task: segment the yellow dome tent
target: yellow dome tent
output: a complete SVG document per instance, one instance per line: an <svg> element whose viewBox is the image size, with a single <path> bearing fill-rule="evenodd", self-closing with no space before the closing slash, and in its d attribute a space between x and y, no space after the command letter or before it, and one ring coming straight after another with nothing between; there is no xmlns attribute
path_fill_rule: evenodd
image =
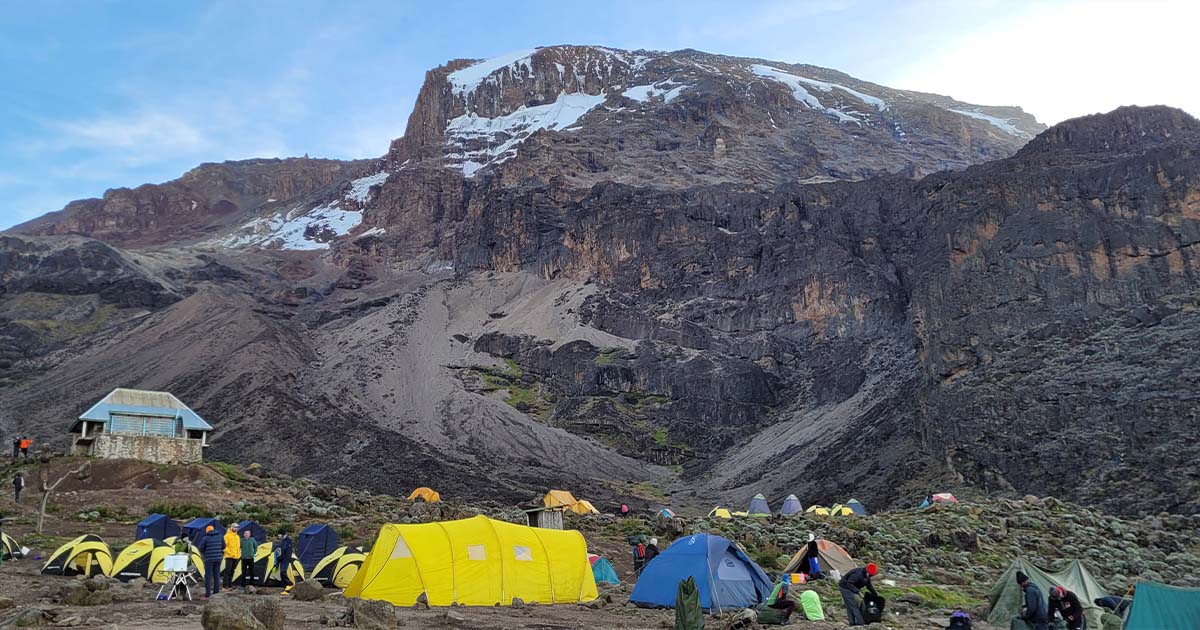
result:
<svg viewBox="0 0 1200 630"><path fill-rule="evenodd" d="M70 576L79 575L91 576L98 575L110 575L113 564L113 556L110 548L99 536L88 534L77 538L63 545L51 554L41 570L41 574Z"/></svg>
<svg viewBox="0 0 1200 630"><path fill-rule="evenodd" d="M568 507L568 509L572 512L579 515L596 514L600 513L588 500L580 500Z"/></svg>
<svg viewBox="0 0 1200 630"><path fill-rule="evenodd" d="M728 509L720 507L714 507L708 515L711 518L715 518L732 519L732 513Z"/></svg>
<svg viewBox="0 0 1200 630"><path fill-rule="evenodd" d="M408 497L408 500L413 501L420 499L429 503L440 502L441 500L439 493L428 487L419 487L412 492Z"/></svg>
<svg viewBox="0 0 1200 630"><path fill-rule="evenodd" d="M543 499L543 506L549 508L568 508L577 503L578 501L569 491L559 490L550 490Z"/></svg>
<svg viewBox="0 0 1200 630"><path fill-rule="evenodd" d="M332 552L317 563L314 568L310 577L326 587L345 588L350 584L365 560L366 554L359 547L343 546Z"/></svg>
<svg viewBox="0 0 1200 630"><path fill-rule="evenodd" d="M820 516L828 516L832 513L830 509L822 506L816 505L812 505L804 511L808 513Z"/></svg>
<svg viewBox="0 0 1200 630"><path fill-rule="evenodd" d="M387 524L383 526L370 552L344 593L346 597L383 600L398 606L411 606L424 591L430 606L466 605L471 606L510 605L515 596L527 602L549 603L577 603L596 599L597 592L584 538L578 531L562 531L528 527L490 519L481 515L469 519L410 525Z"/></svg>
<svg viewBox="0 0 1200 630"><path fill-rule="evenodd" d="M0 532L0 560L9 560L23 557L21 548L17 541L6 533Z"/></svg>
<svg viewBox="0 0 1200 630"><path fill-rule="evenodd" d="M200 578L204 578L204 562L197 546L189 541L188 547L190 559L190 565ZM163 542L173 548L178 538L173 536L163 539Z"/></svg>
<svg viewBox="0 0 1200 630"><path fill-rule="evenodd" d="M836 504L828 511L835 516L854 516L855 514L852 508L841 504Z"/></svg>

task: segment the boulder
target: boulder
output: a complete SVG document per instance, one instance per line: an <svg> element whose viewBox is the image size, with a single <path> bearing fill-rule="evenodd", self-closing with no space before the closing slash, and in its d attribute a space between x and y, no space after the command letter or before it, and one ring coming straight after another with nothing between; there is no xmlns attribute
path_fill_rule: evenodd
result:
<svg viewBox="0 0 1200 630"><path fill-rule="evenodd" d="M230 596L217 595L210 598L203 608L201 615L201 624L204 630L267 630L267 627L256 618L248 602L242 599Z"/></svg>
<svg viewBox="0 0 1200 630"><path fill-rule="evenodd" d="M13 599L9 597L0 596L0 610L10 609L15 607L15 603Z"/></svg>
<svg viewBox="0 0 1200 630"><path fill-rule="evenodd" d="M85 600L91 592L82 581L74 581L63 585L59 590L58 599L62 604L75 606L84 605Z"/></svg>
<svg viewBox="0 0 1200 630"><path fill-rule="evenodd" d="M22 610L13 618L10 621L14 627L20 628L33 627L42 627L50 625L55 619L55 614L48 610L34 607L30 607Z"/></svg>
<svg viewBox="0 0 1200 630"><path fill-rule="evenodd" d="M324 594L324 586L315 580L303 580L295 585L290 592L292 598L298 601L315 601L322 598Z"/></svg>
<svg viewBox="0 0 1200 630"><path fill-rule="evenodd" d="M84 599L83 604L89 606L107 605L113 603L114 600L113 593L107 590L89 592Z"/></svg>
<svg viewBox="0 0 1200 630"><path fill-rule="evenodd" d="M351 627L375 630L389 630L396 627L395 609L391 603L378 600L366 600L353 598L349 600Z"/></svg>
<svg viewBox="0 0 1200 630"><path fill-rule="evenodd" d="M269 630L283 630L286 623L286 615L280 603L277 599L269 598L259 598L250 600L251 611L255 618Z"/></svg>

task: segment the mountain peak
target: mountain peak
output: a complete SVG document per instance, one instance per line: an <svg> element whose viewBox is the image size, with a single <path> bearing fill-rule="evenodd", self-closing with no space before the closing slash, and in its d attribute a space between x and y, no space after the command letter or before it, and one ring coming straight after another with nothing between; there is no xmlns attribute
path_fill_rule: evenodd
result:
<svg viewBox="0 0 1200 630"><path fill-rule="evenodd" d="M1066 151L1085 153L1124 151L1148 148L1200 135L1200 120L1177 108L1159 105L1155 106L1123 106L1110 112L1094 114L1064 121L1046 130L1021 150L1022 155L1054 151Z"/></svg>

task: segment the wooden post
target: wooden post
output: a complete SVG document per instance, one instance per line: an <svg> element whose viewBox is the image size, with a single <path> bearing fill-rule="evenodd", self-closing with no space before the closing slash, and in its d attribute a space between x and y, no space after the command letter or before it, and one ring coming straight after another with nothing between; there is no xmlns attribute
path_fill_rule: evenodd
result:
<svg viewBox="0 0 1200 630"><path fill-rule="evenodd" d="M40 473L41 489L43 494L39 509L36 529L36 533L40 535L43 531L44 516L50 495L65 479L72 475L77 475L79 479L86 479L90 474L90 462L84 462L80 467L65 474L52 484L48 484L44 467Z"/></svg>

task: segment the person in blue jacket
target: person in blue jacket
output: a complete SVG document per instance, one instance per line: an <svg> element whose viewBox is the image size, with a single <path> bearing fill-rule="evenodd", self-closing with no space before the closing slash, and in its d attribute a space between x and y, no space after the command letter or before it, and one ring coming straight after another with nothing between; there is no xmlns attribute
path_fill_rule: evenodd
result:
<svg viewBox="0 0 1200 630"><path fill-rule="evenodd" d="M220 592L221 584L220 578L225 546L222 534L218 533L211 524L205 527L205 533L200 542L198 549L204 561L205 599Z"/></svg>
<svg viewBox="0 0 1200 630"><path fill-rule="evenodd" d="M292 562L293 552L293 544L291 539L287 532L281 532L279 541L276 549L277 559L277 566L280 572L280 580L285 590L293 586L290 577L290 567Z"/></svg>
<svg viewBox="0 0 1200 630"><path fill-rule="evenodd" d="M1024 603L1020 609L1018 618L1023 621L1033 630L1048 630L1048 604L1039 587L1031 581L1025 573L1018 571L1016 575L1016 580L1024 593Z"/></svg>

